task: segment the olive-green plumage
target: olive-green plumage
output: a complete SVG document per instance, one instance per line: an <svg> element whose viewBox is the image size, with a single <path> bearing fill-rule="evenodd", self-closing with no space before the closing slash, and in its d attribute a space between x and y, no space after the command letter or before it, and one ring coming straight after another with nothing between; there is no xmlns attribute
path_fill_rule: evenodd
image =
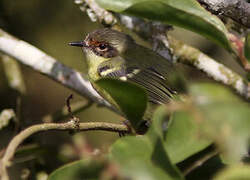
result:
<svg viewBox="0 0 250 180"><path fill-rule="evenodd" d="M138 44L129 36L121 32L120 32L106 28L97 30L89 34L84 41L70 43L74 46L80 46L85 53L87 61L89 78L93 82L103 77L117 78L118 79L135 83L145 89L148 95L149 102L153 104L163 104L168 102L173 96L175 92L171 87L170 83L168 82L169 78L175 71L173 66L170 62L151 50Z"/></svg>

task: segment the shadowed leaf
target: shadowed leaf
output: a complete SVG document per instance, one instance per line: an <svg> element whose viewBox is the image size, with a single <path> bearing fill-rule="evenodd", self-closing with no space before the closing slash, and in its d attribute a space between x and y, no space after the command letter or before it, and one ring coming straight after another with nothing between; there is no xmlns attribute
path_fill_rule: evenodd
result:
<svg viewBox="0 0 250 180"><path fill-rule="evenodd" d="M138 129L139 126L147 106L147 96L145 91L141 88L134 84L114 79L105 79L97 80L96 84L108 93L113 99L130 122L134 129Z"/></svg>
<svg viewBox="0 0 250 180"><path fill-rule="evenodd" d="M207 83L198 83L200 84L195 84L190 87L190 92L193 97L194 101L197 111L200 115L199 122L201 129L201 133L216 142L217 146L219 147L223 154L224 162L232 162L239 161L243 156L247 154L248 143L250 136L250 106L245 102L235 95L228 89L224 87L217 84Z"/></svg>

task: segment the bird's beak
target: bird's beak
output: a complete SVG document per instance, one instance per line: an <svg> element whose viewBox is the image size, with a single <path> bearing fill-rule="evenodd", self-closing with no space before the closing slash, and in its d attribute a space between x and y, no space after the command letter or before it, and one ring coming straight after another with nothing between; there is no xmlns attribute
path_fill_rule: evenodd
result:
<svg viewBox="0 0 250 180"><path fill-rule="evenodd" d="M72 46L83 47L87 47L87 46L84 41L81 41L77 42L71 42L68 44Z"/></svg>

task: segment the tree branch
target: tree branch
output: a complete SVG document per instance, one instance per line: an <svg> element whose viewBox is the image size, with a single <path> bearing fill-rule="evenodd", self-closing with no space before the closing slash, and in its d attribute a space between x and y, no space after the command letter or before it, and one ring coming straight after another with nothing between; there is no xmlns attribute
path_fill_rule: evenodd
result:
<svg viewBox="0 0 250 180"><path fill-rule="evenodd" d="M114 132L125 133L129 133L129 130L127 126L123 124L118 124L102 122L92 122L80 123L76 126L75 122L72 118L72 120L66 123L47 123L36 125L34 125L24 130L14 137L9 144L3 157L1 161L0 162L0 174L2 178L2 180L7 180L9 179L7 171L7 167L11 165L10 161L13 157L15 152L17 148L25 139L34 134L40 132L51 130L69 131L70 130L84 131L95 130L101 130Z"/></svg>
<svg viewBox="0 0 250 180"><path fill-rule="evenodd" d="M238 74L234 72L233 71L222 64L217 62L216 61L200 51L175 39L170 37L169 37L171 48L173 48L174 53L177 57L179 62L183 63L184 64L190 65L204 72L210 77L211 77L215 80L224 84L227 85L232 88L239 94L247 99L250 99L250 88L249 83Z"/></svg>
<svg viewBox="0 0 250 180"><path fill-rule="evenodd" d="M211 11L212 13L217 15L218 14L223 15L232 19L248 28L250 28L250 3L249 3L244 0L198 0L198 1L200 4L205 6L207 10Z"/></svg>

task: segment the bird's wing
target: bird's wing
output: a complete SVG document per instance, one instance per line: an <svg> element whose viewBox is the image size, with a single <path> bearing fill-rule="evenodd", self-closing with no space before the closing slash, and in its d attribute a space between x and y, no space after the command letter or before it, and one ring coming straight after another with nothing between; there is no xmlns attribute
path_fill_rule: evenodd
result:
<svg viewBox="0 0 250 180"><path fill-rule="evenodd" d="M166 81L166 80L163 75L159 74L159 72L157 72L157 70L152 67L148 67L150 68L142 69L135 69L135 73L129 74L127 76L129 81L135 82L135 83L140 85L145 88L147 92L149 97L149 101L150 101L157 104L167 103L172 97L175 92L173 91L167 86Z"/></svg>
<svg viewBox="0 0 250 180"><path fill-rule="evenodd" d="M176 92L174 91L173 91L167 86L165 76L158 71L157 72L157 68L151 67L141 67L133 65L133 66L124 65L120 65L118 69L117 70L117 66L112 66L112 63L103 63L105 64L101 64L98 68L98 72L101 77L107 77L114 78L126 81L132 82L144 88L146 91L148 95L149 101L154 102L152 103L160 104L167 103L172 96Z"/></svg>

